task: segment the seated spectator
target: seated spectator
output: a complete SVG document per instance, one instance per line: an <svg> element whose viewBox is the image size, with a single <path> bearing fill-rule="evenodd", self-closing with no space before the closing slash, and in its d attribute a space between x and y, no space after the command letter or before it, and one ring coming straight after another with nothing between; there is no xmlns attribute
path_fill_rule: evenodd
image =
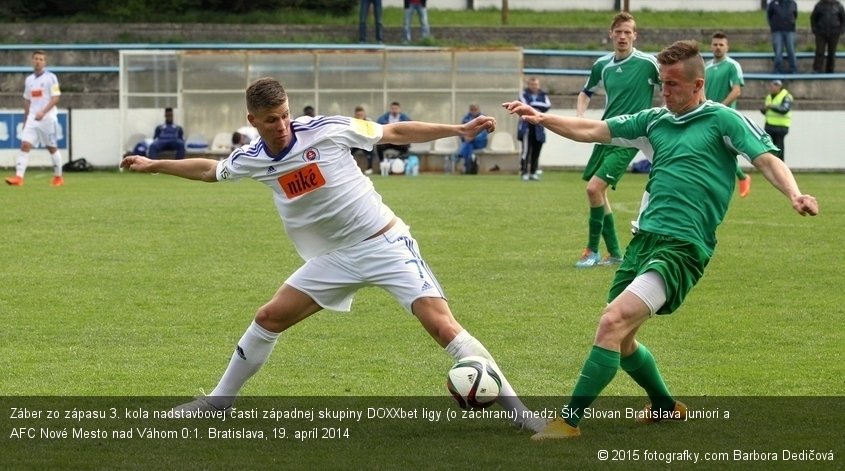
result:
<svg viewBox="0 0 845 471"><path fill-rule="evenodd" d="M246 136L237 131L235 131L232 136L231 141L231 150L233 151L238 148L248 143Z"/></svg>
<svg viewBox="0 0 845 471"><path fill-rule="evenodd" d="M462 137L457 156L458 158L463 160L464 164L464 173L468 174L477 173L476 164L474 154L476 150L484 149L487 145L488 138L488 134L487 130L483 130L473 138ZM469 105L469 110L462 120L462 124L469 122L482 114L478 104L473 103Z"/></svg>
<svg viewBox="0 0 845 471"><path fill-rule="evenodd" d="M232 138L232 150L251 143L254 139L258 137L258 132L254 127L250 126L243 126L233 133Z"/></svg>
<svg viewBox="0 0 845 471"><path fill-rule="evenodd" d="M314 107L309 105L303 108L303 112L302 116L315 117L316 117L316 112Z"/></svg>
<svg viewBox="0 0 845 471"><path fill-rule="evenodd" d="M401 106L399 102L393 101L390 106L390 110L382 115L377 120L378 123L383 125L398 122L412 120L409 116L401 111ZM377 154L380 162L384 161L384 151L390 149L398 151L401 159L407 155L410 145L382 144L376 146Z"/></svg>
<svg viewBox="0 0 845 471"><path fill-rule="evenodd" d="M351 148L350 150L353 156L357 153L364 153L366 158L367 166L363 173L370 176L373 172L373 162L376 155L375 150L369 150L357 148ZM367 117L365 108L359 105L354 108L354 118L366 121L372 121Z"/></svg>
<svg viewBox="0 0 845 471"><path fill-rule="evenodd" d="M254 140L259 137L257 129L250 125L246 125L248 126L243 126L236 131L241 134L245 140L244 144L248 144Z"/></svg>
<svg viewBox="0 0 845 471"><path fill-rule="evenodd" d="M184 135L182 127L174 124L173 119L173 108L165 108L165 123L156 127L153 136L153 142L149 145L148 152L148 158L157 159L161 151L176 151L175 159L183 159L185 155L185 146Z"/></svg>

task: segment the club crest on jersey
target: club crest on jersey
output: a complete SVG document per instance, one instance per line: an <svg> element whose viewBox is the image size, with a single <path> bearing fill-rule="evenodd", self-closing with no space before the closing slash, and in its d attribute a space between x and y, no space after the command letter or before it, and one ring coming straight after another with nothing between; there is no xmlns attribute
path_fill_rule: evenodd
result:
<svg viewBox="0 0 845 471"><path fill-rule="evenodd" d="M307 149L303 152L302 157L305 162L311 162L319 160L320 156L319 152L316 148L312 147Z"/></svg>

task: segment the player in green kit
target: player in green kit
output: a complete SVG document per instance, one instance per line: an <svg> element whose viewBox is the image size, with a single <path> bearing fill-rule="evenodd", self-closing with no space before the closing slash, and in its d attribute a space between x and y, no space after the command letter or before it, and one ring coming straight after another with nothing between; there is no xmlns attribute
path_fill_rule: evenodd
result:
<svg viewBox="0 0 845 471"><path fill-rule="evenodd" d="M711 50L714 58L705 66L705 92L706 98L736 109L736 101L741 94L744 83L742 69L739 63L727 55L729 49L728 38L723 32L717 31L711 37ZM739 183L739 195L744 198L750 194L751 178L745 174L739 165L736 165L736 177Z"/></svg>
<svg viewBox="0 0 845 471"><path fill-rule="evenodd" d="M624 12L616 15L612 22L609 35L614 45L614 52L601 57L593 64L590 75L577 100L576 116L583 116L595 91L600 87L604 89L606 96L606 104L602 119L633 113L653 106L654 89L658 84L658 66L654 57L636 50L633 45L637 37L636 22L631 14ZM587 268L602 265L619 264L622 260L622 253L616 232L613 214L607 195L609 186L614 189L637 153L638 149L599 144L595 146L582 176L587 183L586 191L590 209L588 223L588 241L581 258L574 266L581 268ZM609 254L602 260L599 254L599 243L603 237Z"/></svg>
<svg viewBox="0 0 845 471"><path fill-rule="evenodd" d="M789 168L772 153L776 148L767 134L756 124L733 109L701 98L704 82L704 64L696 41L679 41L657 54L665 106L602 121L545 114L517 102L505 103L504 107L528 122L541 124L548 130L577 142L596 142L638 147L654 159L646 189L648 193L639 222L639 230L631 240L609 290L608 301L599 321L594 344L584 364L568 404L562 408L560 416L531 438L535 440L572 438L580 435L579 425L583 412L610 382L620 368L645 390L651 402L638 417L639 421L649 423L667 419L685 419L687 407L672 397L649 350L636 340L637 331L650 316L669 314L677 310L704 272L716 245L715 231L725 216L735 185L734 174L737 154L749 159L768 181L788 198L794 210L802 215L817 215L819 208L816 199L801 192Z"/></svg>

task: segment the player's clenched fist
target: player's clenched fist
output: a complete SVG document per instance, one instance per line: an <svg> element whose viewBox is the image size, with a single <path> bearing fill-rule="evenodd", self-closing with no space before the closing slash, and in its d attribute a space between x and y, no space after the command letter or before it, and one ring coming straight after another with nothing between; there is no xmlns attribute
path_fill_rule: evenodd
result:
<svg viewBox="0 0 845 471"><path fill-rule="evenodd" d="M813 216L817 215L819 211L819 207L816 198L810 195L800 195L793 200L793 206L800 215L804 216L808 215Z"/></svg>
<svg viewBox="0 0 845 471"><path fill-rule="evenodd" d="M128 156L123 159L120 164L121 168L127 169L138 172L142 172L147 171L151 164L152 160L148 158L143 156L134 155L132 156Z"/></svg>

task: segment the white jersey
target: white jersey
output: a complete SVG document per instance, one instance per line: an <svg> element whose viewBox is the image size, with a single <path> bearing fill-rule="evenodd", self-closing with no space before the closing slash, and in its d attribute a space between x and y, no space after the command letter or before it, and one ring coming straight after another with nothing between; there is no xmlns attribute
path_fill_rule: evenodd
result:
<svg viewBox="0 0 845 471"><path fill-rule="evenodd" d="M383 136L382 126L376 123L340 116L321 117L316 118L302 117L291 122L292 138L290 144L277 155L272 156L261 138L236 150L217 166L217 181L226 181L248 177L265 184L272 190L275 202L286 231L301 257L306 260L362 242L386 226L394 217L394 213L385 205L370 180L362 174L350 151L352 147L370 150Z"/></svg>
<svg viewBox="0 0 845 471"><path fill-rule="evenodd" d="M25 81L25 89L22 97L30 102L29 111L29 117L34 117L36 114L44 109L52 98L61 95L58 79L53 73L43 69L41 75L30 74ZM57 118L57 110L54 106L45 114L44 118Z"/></svg>

